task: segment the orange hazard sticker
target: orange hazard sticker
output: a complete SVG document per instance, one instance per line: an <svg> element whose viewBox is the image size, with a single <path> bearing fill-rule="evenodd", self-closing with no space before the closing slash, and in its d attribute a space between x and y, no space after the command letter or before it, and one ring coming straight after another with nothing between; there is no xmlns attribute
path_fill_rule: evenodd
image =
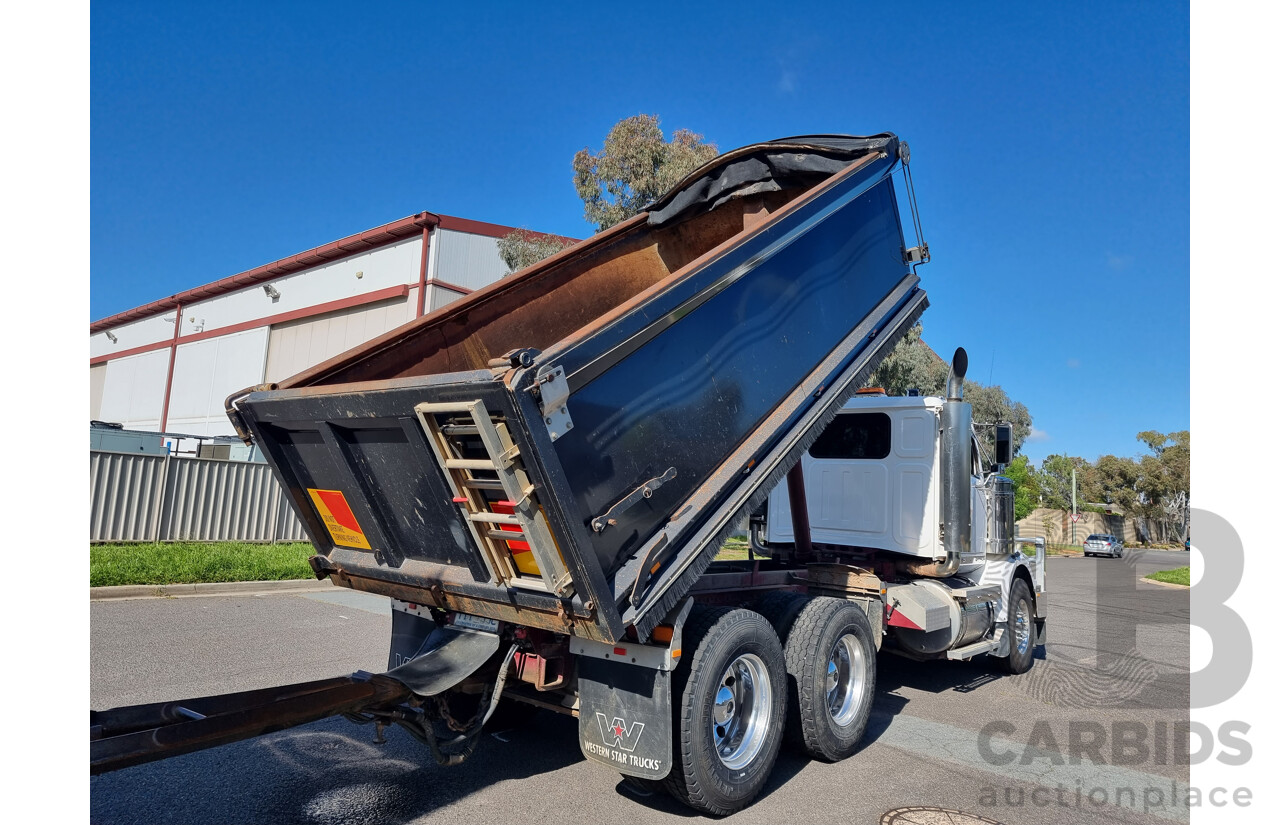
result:
<svg viewBox="0 0 1280 825"><path fill-rule="evenodd" d="M317 511L323 520L333 540L336 545L365 549L372 549L369 544L342 492L335 490L323 490L307 488Z"/></svg>

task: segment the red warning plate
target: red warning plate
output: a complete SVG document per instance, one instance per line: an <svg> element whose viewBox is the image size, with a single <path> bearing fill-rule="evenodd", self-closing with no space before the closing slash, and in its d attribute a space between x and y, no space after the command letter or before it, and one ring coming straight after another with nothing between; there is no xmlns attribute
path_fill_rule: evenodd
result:
<svg viewBox="0 0 1280 825"><path fill-rule="evenodd" d="M333 540L336 545L364 549L372 549L342 492L334 490L307 489L317 511L324 522Z"/></svg>

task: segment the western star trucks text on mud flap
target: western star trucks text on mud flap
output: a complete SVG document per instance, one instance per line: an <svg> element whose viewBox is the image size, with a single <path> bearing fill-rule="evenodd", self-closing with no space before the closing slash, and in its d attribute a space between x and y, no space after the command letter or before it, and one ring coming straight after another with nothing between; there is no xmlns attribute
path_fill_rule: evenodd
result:
<svg viewBox="0 0 1280 825"><path fill-rule="evenodd" d="M1004 584L966 579L958 546L914 546L915 561L874 542L810 543L800 458L928 305L913 266L928 259L927 246L905 247L892 176L910 157L895 136L810 136L757 144L727 153L691 174L649 210L518 273L277 385L251 388L228 399L228 412L240 436L261 446L317 550L311 562L318 577L394 600L388 673L94 715L93 770L108 770L341 713L354 721L400 725L425 742L443 765L463 761L499 705L548 708L577 716L582 753L629 776L655 781L699 811L725 814L751 802L772 769L784 725L796 725L809 753L832 760L853 753L869 714L876 651L897 620L918 614L930 641L905 655L995 654L1025 670L1039 586L1010 590L1022 557L1004 550ZM712 563L722 540L761 507L784 475L795 511L792 542L755 542L761 560ZM934 493L970 507L970 427L936 416ZM938 410L969 409L957 396L939 402Z"/></svg>

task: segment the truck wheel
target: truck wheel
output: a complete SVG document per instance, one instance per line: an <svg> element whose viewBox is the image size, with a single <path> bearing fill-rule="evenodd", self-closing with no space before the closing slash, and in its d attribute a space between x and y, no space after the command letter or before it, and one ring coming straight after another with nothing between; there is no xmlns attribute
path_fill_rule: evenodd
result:
<svg viewBox="0 0 1280 825"><path fill-rule="evenodd" d="M718 816L730 814L748 805L760 792L768 778L779 751L785 717L786 682L784 653L773 629L761 615L748 610L696 606L685 627L683 645L686 652L674 673L672 699L674 719L672 769L664 781L668 793L699 812Z"/></svg>
<svg viewBox="0 0 1280 825"><path fill-rule="evenodd" d="M784 647L791 628L796 618L810 600L806 595L791 591L772 591L754 603L753 609L767 620L774 629Z"/></svg>
<svg viewBox="0 0 1280 825"><path fill-rule="evenodd" d="M786 639L785 654L791 692L788 704L788 728L812 757L833 762L846 758L855 752L866 728L874 695L876 652L871 625L863 610L855 603L829 597L811 599L796 618Z"/></svg>
<svg viewBox="0 0 1280 825"><path fill-rule="evenodd" d="M1035 626L1035 612L1029 588L1022 578L1014 578L1010 590L1008 616L1006 624L1006 633L1010 638L1010 655L999 660L1003 669L1012 674L1026 673L1032 667L1034 652Z"/></svg>

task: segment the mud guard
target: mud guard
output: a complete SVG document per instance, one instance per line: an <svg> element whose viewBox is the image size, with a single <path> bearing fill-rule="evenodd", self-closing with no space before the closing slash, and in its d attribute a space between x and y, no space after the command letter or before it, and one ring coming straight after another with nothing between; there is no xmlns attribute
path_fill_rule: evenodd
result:
<svg viewBox="0 0 1280 825"><path fill-rule="evenodd" d="M626 775L656 780L664 777L670 772L672 745L671 673L628 663L583 657L578 657L579 735L581 752L589 759L608 766Z"/></svg>
<svg viewBox="0 0 1280 825"><path fill-rule="evenodd" d="M438 626L432 620L393 609L393 627L390 663L400 662L388 670L385 675L399 681L420 697L437 695L461 682L481 667L497 653L500 639L496 634L466 629Z"/></svg>
<svg viewBox="0 0 1280 825"><path fill-rule="evenodd" d="M392 616L392 633L387 665L388 671L409 662L419 650L436 626L429 616L416 615L407 611L393 608L391 612Z"/></svg>

